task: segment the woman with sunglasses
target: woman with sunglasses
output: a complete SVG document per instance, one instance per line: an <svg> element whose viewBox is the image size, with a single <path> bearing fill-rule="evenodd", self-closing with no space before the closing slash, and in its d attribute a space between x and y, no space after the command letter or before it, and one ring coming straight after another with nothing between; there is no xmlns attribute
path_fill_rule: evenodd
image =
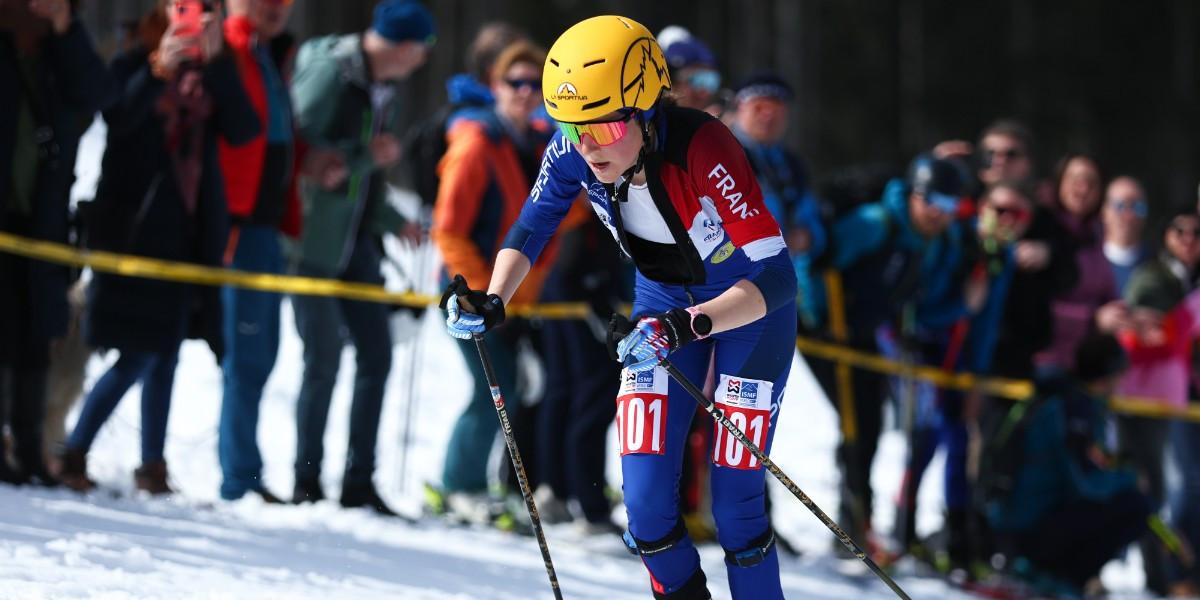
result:
<svg viewBox="0 0 1200 600"><path fill-rule="evenodd" d="M625 364L617 406L626 510L629 522L626 544L643 558L655 598L708 598L708 590L697 552L679 518L677 490L686 433L695 414L694 401L657 363L667 358L693 382L702 382L715 355L717 405L767 452L793 355L796 281L780 229L765 206L753 172L737 140L723 124L703 112L674 106L662 96L671 86L665 58L647 28L625 17L603 16L581 21L562 34L548 53L543 82L546 109L559 125L522 211L498 254L487 291L454 288L447 304L449 333L466 340L503 322L505 307L582 189L595 212L637 267L633 313L636 324L628 334L610 332L617 358ZM713 512L734 598L782 598L774 538L764 503L764 471L758 461L721 429L716 429L710 455Z"/></svg>
<svg viewBox="0 0 1200 600"><path fill-rule="evenodd" d="M545 50L521 39L499 52L489 78L494 104L463 109L448 119L447 150L438 168L440 180L430 236L443 256L447 274L462 274L470 281L488 281L494 266L489 260L501 246L506 231L516 222L550 133L548 123L540 127L530 120L541 104L541 79ZM472 399L457 421L447 449L442 481L441 507L462 520L485 523L499 517L488 498L488 458L498 426L486 380L471 342L459 344L475 379ZM500 382L507 390L515 387L517 343L529 330L518 323L509 323L487 337ZM515 302L527 303L536 301L552 257L548 251L531 271L530 282L516 296Z"/></svg>

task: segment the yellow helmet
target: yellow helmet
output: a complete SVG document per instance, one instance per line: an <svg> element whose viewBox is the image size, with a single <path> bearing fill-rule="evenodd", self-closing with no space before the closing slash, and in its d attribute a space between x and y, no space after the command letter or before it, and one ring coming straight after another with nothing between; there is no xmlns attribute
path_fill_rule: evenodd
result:
<svg viewBox="0 0 1200 600"><path fill-rule="evenodd" d="M641 24L625 17L608 15L590 18L576 24L561 34L549 51L543 73L543 97L549 115L559 122L578 123L593 120L619 109L628 108L647 110L654 106L663 91L671 88L667 63L662 51L651 32Z"/></svg>

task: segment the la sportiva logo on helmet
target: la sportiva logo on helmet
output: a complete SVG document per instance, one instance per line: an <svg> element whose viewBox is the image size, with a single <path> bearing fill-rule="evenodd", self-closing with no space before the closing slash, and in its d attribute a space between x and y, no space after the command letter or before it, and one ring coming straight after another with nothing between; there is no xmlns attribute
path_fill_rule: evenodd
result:
<svg viewBox="0 0 1200 600"><path fill-rule="evenodd" d="M577 88L570 82L562 82L557 88L553 99L560 101L566 100L579 101L584 101L588 99L588 97L583 95L579 95Z"/></svg>

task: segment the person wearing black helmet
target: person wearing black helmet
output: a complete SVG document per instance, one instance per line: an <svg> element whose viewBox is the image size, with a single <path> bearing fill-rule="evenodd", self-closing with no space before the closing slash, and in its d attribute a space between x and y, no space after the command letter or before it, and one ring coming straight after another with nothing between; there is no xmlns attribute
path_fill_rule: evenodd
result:
<svg viewBox="0 0 1200 600"><path fill-rule="evenodd" d="M808 286L814 293L801 295L802 312L811 316L809 331L864 352L877 353L881 350L876 334L879 327L900 317L896 309L916 299L923 268L942 268L929 260L943 243L943 237L956 218L963 179L954 164L923 155L914 161L906 178L890 180L880 201L863 205L831 224L825 251L815 254L809 268L799 274L801 288ZM840 413L849 417L842 422L842 439L837 452L842 479L839 521L855 539L870 538L873 496L870 484L870 471L882 426L883 377L873 372L855 370L847 377L839 377L834 363L819 358L805 357L820 385Z"/></svg>

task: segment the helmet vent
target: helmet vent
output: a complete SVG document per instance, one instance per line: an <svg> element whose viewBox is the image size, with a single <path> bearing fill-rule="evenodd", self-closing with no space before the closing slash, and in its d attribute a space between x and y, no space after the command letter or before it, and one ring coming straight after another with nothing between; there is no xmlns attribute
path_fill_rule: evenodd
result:
<svg viewBox="0 0 1200 600"><path fill-rule="evenodd" d="M590 61L584 64L583 63L583 68L599 64L606 63L606 58L601 58L601 59Z"/></svg>
<svg viewBox="0 0 1200 600"><path fill-rule="evenodd" d="M588 110L602 106L607 103L608 103L611 97L605 97L605 98L592 102L586 104L581 107L581 110Z"/></svg>

